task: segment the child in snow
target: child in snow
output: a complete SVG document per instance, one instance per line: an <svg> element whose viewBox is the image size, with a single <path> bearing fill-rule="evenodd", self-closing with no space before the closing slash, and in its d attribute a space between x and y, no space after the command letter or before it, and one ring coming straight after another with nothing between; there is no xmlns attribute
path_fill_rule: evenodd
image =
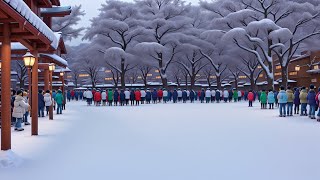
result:
<svg viewBox="0 0 320 180"><path fill-rule="evenodd" d="M108 105L111 106L112 106L113 98L113 93L112 89L109 89L108 92L107 96L108 100Z"/></svg>
<svg viewBox="0 0 320 180"><path fill-rule="evenodd" d="M248 94L249 107L253 107L252 106L254 99L254 94L251 89Z"/></svg>
<svg viewBox="0 0 320 180"><path fill-rule="evenodd" d="M295 88L294 97L294 114L299 114L300 104L300 97L299 99L300 92L299 88Z"/></svg>
<svg viewBox="0 0 320 180"><path fill-rule="evenodd" d="M106 90L103 90L101 94L102 104L104 106L106 106L107 99L107 95Z"/></svg>
<svg viewBox="0 0 320 180"><path fill-rule="evenodd" d="M265 91L266 90L262 90L260 97L261 107L261 109L266 109L267 107L267 95Z"/></svg>
<svg viewBox="0 0 320 180"><path fill-rule="evenodd" d="M277 99L278 97L279 107L280 115L278 116L282 117L286 117L286 106L288 98L287 95L286 91L285 91L283 86L281 86L280 91L278 94Z"/></svg>
<svg viewBox="0 0 320 180"><path fill-rule="evenodd" d="M274 109L275 97L273 91L274 90L269 90L268 95L268 99L269 109Z"/></svg>
<svg viewBox="0 0 320 180"><path fill-rule="evenodd" d="M290 86L289 85L286 92L288 97L287 104L287 116L293 116L293 106L294 96L293 91L292 91Z"/></svg>
<svg viewBox="0 0 320 180"><path fill-rule="evenodd" d="M314 88L315 88L314 85L310 85L310 89L308 94L307 96L307 100L310 108L309 109L309 118L313 119L317 119L315 117L315 112L317 104L316 103L316 94Z"/></svg>
<svg viewBox="0 0 320 180"><path fill-rule="evenodd" d="M307 116L307 96L308 94L306 90L306 87L302 87L301 91L299 95L299 97L301 105L301 111L300 116Z"/></svg>

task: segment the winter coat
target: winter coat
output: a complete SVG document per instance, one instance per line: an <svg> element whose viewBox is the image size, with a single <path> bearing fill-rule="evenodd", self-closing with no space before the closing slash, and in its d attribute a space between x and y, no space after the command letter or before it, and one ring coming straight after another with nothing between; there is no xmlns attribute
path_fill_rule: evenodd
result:
<svg viewBox="0 0 320 180"><path fill-rule="evenodd" d="M125 94L123 90L121 91L119 97L120 95L120 101L125 101Z"/></svg>
<svg viewBox="0 0 320 180"><path fill-rule="evenodd" d="M74 97L75 95L75 91L72 90L71 93L71 97Z"/></svg>
<svg viewBox="0 0 320 180"><path fill-rule="evenodd" d="M115 90L113 94L113 98L114 100L118 100L119 98L119 94L118 90Z"/></svg>
<svg viewBox="0 0 320 180"><path fill-rule="evenodd" d="M45 105L44 96L40 93L38 93L38 107L41 108L45 107Z"/></svg>
<svg viewBox="0 0 320 180"><path fill-rule="evenodd" d="M287 91L281 90L278 94L277 98L279 103L282 104L284 103L285 105L288 101L288 97L286 92Z"/></svg>
<svg viewBox="0 0 320 180"><path fill-rule="evenodd" d="M52 105L52 99L50 93L45 93L44 96L45 107L46 105L47 107Z"/></svg>
<svg viewBox="0 0 320 180"><path fill-rule="evenodd" d="M207 98L211 97L211 91L210 90L206 90L205 95L206 99Z"/></svg>
<svg viewBox="0 0 320 180"><path fill-rule="evenodd" d="M182 98L182 92L183 91L179 90L176 92L178 93L178 97L181 98Z"/></svg>
<svg viewBox="0 0 320 180"><path fill-rule="evenodd" d="M113 92L114 91L110 90L108 92L108 101L113 101ZM117 97L117 99L118 99L118 98Z"/></svg>
<svg viewBox="0 0 320 180"><path fill-rule="evenodd" d="M104 90L101 94L101 99L105 101L107 100L107 94Z"/></svg>
<svg viewBox="0 0 320 180"><path fill-rule="evenodd" d="M220 100L220 97L221 95L219 90L216 91L216 95L215 95L217 100Z"/></svg>
<svg viewBox="0 0 320 180"><path fill-rule="evenodd" d="M229 93L228 90L224 90L223 94L224 98L228 98L229 97Z"/></svg>
<svg viewBox="0 0 320 180"><path fill-rule="evenodd" d="M301 91L299 96L300 102L300 103L304 103L304 104L308 103L307 98L308 94L306 90L304 89L302 90Z"/></svg>
<svg viewBox="0 0 320 180"><path fill-rule="evenodd" d="M139 91L135 91L135 100L137 101L141 101L141 92Z"/></svg>
<svg viewBox="0 0 320 180"><path fill-rule="evenodd" d="M215 97L216 93L216 91L214 90L211 91L211 96L214 97Z"/></svg>
<svg viewBox="0 0 320 180"><path fill-rule="evenodd" d="M99 102L102 100L101 93L100 92L96 92L94 95L94 101Z"/></svg>
<svg viewBox="0 0 320 180"><path fill-rule="evenodd" d="M135 92L132 90L130 93L130 100L133 100L131 101L135 100Z"/></svg>
<svg viewBox="0 0 320 180"><path fill-rule="evenodd" d="M126 91L124 91L126 101L127 100L131 99L130 98L130 93L127 89Z"/></svg>
<svg viewBox="0 0 320 180"><path fill-rule="evenodd" d="M174 89L173 95L173 99L174 101L177 100L178 96L178 92L175 90Z"/></svg>
<svg viewBox="0 0 320 180"><path fill-rule="evenodd" d="M169 91L165 90L163 92L163 97L168 97L168 92Z"/></svg>
<svg viewBox="0 0 320 180"><path fill-rule="evenodd" d="M187 99L187 93L188 92L184 91L182 93L182 99L185 100Z"/></svg>
<svg viewBox="0 0 320 180"><path fill-rule="evenodd" d="M238 98L242 97L242 92L240 91L238 91Z"/></svg>
<svg viewBox="0 0 320 180"><path fill-rule="evenodd" d="M233 93L230 89L230 91L228 91L228 98L231 99L233 98Z"/></svg>
<svg viewBox="0 0 320 180"><path fill-rule="evenodd" d="M275 97L273 92L271 90L268 94L268 98L267 96L268 100L268 103L272 104L275 103Z"/></svg>
<svg viewBox="0 0 320 180"><path fill-rule="evenodd" d="M64 95L63 97L62 92L58 92L56 95L55 100L57 104L62 105L64 100Z"/></svg>
<svg viewBox="0 0 320 180"><path fill-rule="evenodd" d="M200 96L200 100L204 100L205 96L205 92L206 91L202 90Z"/></svg>
<svg viewBox="0 0 320 180"><path fill-rule="evenodd" d="M316 102L318 106L319 108L320 106L320 102L319 104L320 100L320 92L318 92L316 96Z"/></svg>
<svg viewBox="0 0 320 180"><path fill-rule="evenodd" d="M56 92L52 92L52 98L55 98L56 94Z"/></svg>
<svg viewBox="0 0 320 180"><path fill-rule="evenodd" d="M261 103L267 103L267 96L266 92L262 92L260 96L260 99Z"/></svg>
<svg viewBox="0 0 320 180"><path fill-rule="evenodd" d="M139 91L141 92L141 97L144 98L146 97L146 92L143 90Z"/></svg>
<svg viewBox="0 0 320 180"><path fill-rule="evenodd" d="M238 93L239 92L235 91L233 93L233 98L236 99L238 98Z"/></svg>
<svg viewBox="0 0 320 180"><path fill-rule="evenodd" d="M147 89L146 96L146 100L150 101L151 99L151 92L148 90Z"/></svg>
<svg viewBox="0 0 320 180"><path fill-rule="evenodd" d="M158 94L156 90L155 89L152 93L152 99L155 100L159 97L157 97Z"/></svg>
<svg viewBox="0 0 320 180"><path fill-rule="evenodd" d="M163 96L163 92L164 91L160 90L157 92L157 96L160 98L164 97Z"/></svg>
<svg viewBox="0 0 320 180"><path fill-rule="evenodd" d="M292 90L288 89L286 92L288 97L288 101L289 103L293 103L294 99L294 95Z"/></svg>
<svg viewBox="0 0 320 180"><path fill-rule="evenodd" d="M190 92L190 100L194 100L195 96L195 93L192 89Z"/></svg>
<svg viewBox="0 0 320 180"><path fill-rule="evenodd" d="M69 91L67 91L67 98L70 99L71 97L71 92Z"/></svg>
<svg viewBox="0 0 320 180"><path fill-rule="evenodd" d="M93 98L93 95L92 91L87 91L86 94L86 98L91 99Z"/></svg>
<svg viewBox="0 0 320 180"><path fill-rule="evenodd" d="M18 95L15 98L13 110L12 115L12 117L17 118L23 118L25 113L26 113L26 109L29 108L29 104L25 102L25 100L22 96Z"/></svg>
<svg viewBox="0 0 320 180"><path fill-rule="evenodd" d="M307 96L307 101L310 106L316 106L316 100L315 97L316 99L316 94L314 90L310 90Z"/></svg>
<svg viewBox="0 0 320 180"><path fill-rule="evenodd" d="M279 92L275 91L274 94L275 101L278 102L278 101L277 97L278 93Z"/></svg>
<svg viewBox="0 0 320 180"><path fill-rule="evenodd" d="M255 97L254 99L254 93L253 92L249 92L248 95L248 100L250 101L254 101Z"/></svg>
<svg viewBox="0 0 320 180"><path fill-rule="evenodd" d="M300 104L300 100L299 96L300 94L299 90L296 90L294 94L294 104L299 105Z"/></svg>

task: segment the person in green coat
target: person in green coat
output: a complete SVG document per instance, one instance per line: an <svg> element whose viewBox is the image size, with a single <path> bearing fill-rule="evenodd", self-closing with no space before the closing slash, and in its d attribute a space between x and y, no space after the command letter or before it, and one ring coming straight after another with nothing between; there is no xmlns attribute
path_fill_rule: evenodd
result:
<svg viewBox="0 0 320 180"><path fill-rule="evenodd" d="M58 92L55 97L55 100L57 104L57 114L62 114L62 108L64 100L64 97L61 90L59 88Z"/></svg>
<svg viewBox="0 0 320 180"><path fill-rule="evenodd" d="M113 92L110 88L108 91L108 105L111 106L112 106L113 98Z"/></svg>
<svg viewBox="0 0 320 180"><path fill-rule="evenodd" d="M261 109L267 109L267 95L265 91L266 90L262 90L260 97L261 107Z"/></svg>
<svg viewBox="0 0 320 180"><path fill-rule="evenodd" d="M237 102L238 98L238 91L235 89L233 89L233 96L234 102Z"/></svg>

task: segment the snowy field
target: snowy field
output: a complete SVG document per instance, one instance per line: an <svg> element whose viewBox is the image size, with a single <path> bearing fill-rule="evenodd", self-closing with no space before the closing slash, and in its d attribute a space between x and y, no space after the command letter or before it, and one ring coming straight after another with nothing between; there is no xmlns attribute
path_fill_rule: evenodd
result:
<svg viewBox="0 0 320 180"><path fill-rule="evenodd" d="M68 110L61 116L55 116L56 120L52 121L40 118L40 136L31 138L29 129L22 133L13 132L13 151L24 159L20 168L0 169L0 179L17 180L25 179L42 180L94 180L99 179L122 180L272 180L316 180L320 179L319 165L320 161L320 124L305 117L279 118L277 110L260 110L259 105L256 103L254 108L248 108L245 103L219 104L170 104L146 105L138 107L88 107L82 103L68 103Z"/></svg>

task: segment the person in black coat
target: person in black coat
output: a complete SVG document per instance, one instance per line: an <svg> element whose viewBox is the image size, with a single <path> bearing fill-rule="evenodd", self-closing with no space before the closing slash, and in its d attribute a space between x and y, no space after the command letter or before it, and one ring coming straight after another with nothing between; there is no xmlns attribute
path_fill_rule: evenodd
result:
<svg viewBox="0 0 320 180"><path fill-rule="evenodd" d="M229 96L228 97L229 102L231 102L233 97L233 93L232 90L229 90L228 93Z"/></svg>
<svg viewBox="0 0 320 180"><path fill-rule="evenodd" d="M174 89L173 94L173 103L177 103L178 95L178 93L176 89Z"/></svg>
<svg viewBox="0 0 320 180"><path fill-rule="evenodd" d="M157 96L158 94L156 89L154 89L152 93L152 96L153 104L156 104L157 102L158 97Z"/></svg>
<svg viewBox="0 0 320 180"><path fill-rule="evenodd" d="M186 103L187 99L187 92L185 88L184 91L182 93L182 97L183 103Z"/></svg>
<svg viewBox="0 0 320 180"><path fill-rule="evenodd" d="M115 89L113 96L114 105L117 106L118 105L119 95L118 89Z"/></svg>
<svg viewBox="0 0 320 180"><path fill-rule="evenodd" d="M173 97L172 90L169 90L168 93L168 97L169 101L172 101L172 95Z"/></svg>
<svg viewBox="0 0 320 180"><path fill-rule="evenodd" d="M132 89L130 93L130 98L131 106L134 106L135 97L135 93L133 89Z"/></svg>
<svg viewBox="0 0 320 180"><path fill-rule="evenodd" d="M125 95L124 90L121 90L120 95L120 106L124 106L125 102Z"/></svg>
<svg viewBox="0 0 320 180"><path fill-rule="evenodd" d="M146 92L146 104L150 104L151 98L151 93L149 87Z"/></svg>
<svg viewBox="0 0 320 180"><path fill-rule="evenodd" d="M205 92L203 88L202 89L200 95L200 99L201 103L203 103L205 98Z"/></svg>
<svg viewBox="0 0 320 180"><path fill-rule="evenodd" d="M219 103L221 99L221 95L219 90L216 90L216 99L217 103Z"/></svg>
<svg viewBox="0 0 320 180"><path fill-rule="evenodd" d="M190 99L191 103L194 103L195 95L195 93L192 89L190 92Z"/></svg>
<svg viewBox="0 0 320 180"><path fill-rule="evenodd" d="M38 97L38 117L44 117L44 113L45 103L44 99L43 92L42 90L39 90Z"/></svg>

